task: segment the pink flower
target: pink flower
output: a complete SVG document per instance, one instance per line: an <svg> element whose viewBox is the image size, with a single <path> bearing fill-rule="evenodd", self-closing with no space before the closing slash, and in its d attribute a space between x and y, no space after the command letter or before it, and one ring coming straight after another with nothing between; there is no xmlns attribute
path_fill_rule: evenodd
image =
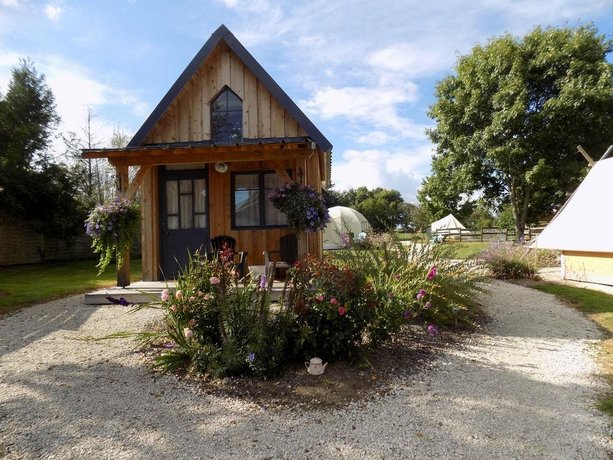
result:
<svg viewBox="0 0 613 460"><path fill-rule="evenodd" d="M205 297L203 297L205 301L208 301L212 299L212 295L208 293L203 296Z"/></svg>
<svg viewBox="0 0 613 460"><path fill-rule="evenodd" d="M181 290L177 290L175 294L176 299L180 301L183 300L183 292Z"/></svg>
<svg viewBox="0 0 613 460"><path fill-rule="evenodd" d="M430 301L427 301L424 305L424 309L430 309L432 305Z"/></svg>
<svg viewBox="0 0 613 460"><path fill-rule="evenodd" d="M427 331L431 336L436 337L438 333L438 331L437 327L433 324L429 324L427 328Z"/></svg>
<svg viewBox="0 0 613 460"><path fill-rule="evenodd" d="M199 290L197 294L199 298L200 297L203 297L205 295L203 291L201 290Z"/></svg>
<svg viewBox="0 0 613 460"><path fill-rule="evenodd" d="M324 298L323 294L317 294L315 297L316 300L320 302L321 302L325 299Z"/></svg>
<svg viewBox="0 0 613 460"><path fill-rule="evenodd" d="M188 339L192 338L194 334L192 330L189 328L184 328L183 332L184 332L185 337Z"/></svg>
<svg viewBox="0 0 613 460"><path fill-rule="evenodd" d="M190 302L194 302L196 299L196 297L192 296L190 296L189 299Z"/></svg>
<svg viewBox="0 0 613 460"><path fill-rule="evenodd" d="M427 277L428 280L431 280L435 278L437 274L437 270L436 266L433 266L429 271Z"/></svg>
<svg viewBox="0 0 613 460"><path fill-rule="evenodd" d="M341 305L338 309L338 312L340 316L342 316L346 313L346 309L342 306Z"/></svg>
<svg viewBox="0 0 613 460"><path fill-rule="evenodd" d="M417 295L416 294L416 299L419 300L426 296L427 294L427 293L424 289L420 289Z"/></svg>
<svg viewBox="0 0 613 460"><path fill-rule="evenodd" d="M211 285L219 285L220 283L220 279L217 277L214 276L209 279Z"/></svg>
<svg viewBox="0 0 613 460"><path fill-rule="evenodd" d="M330 302L332 305L336 305L338 302L336 298L332 298L331 297Z"/></svg>
<svg viewBox="0 0 613 460"><path fill-rule="evenodd" d="M161 294L161 300L165 302L169 300L170 298L170 294L168 289L164 289Z"/></svg>
<svg viewBox="0 0 613 460"><path fill-rule="evenodd" d="M189 320L188 324L190 327L194 327L196 324L196 320L193 318Z"/></svg>
<svg viewBox="0 0 613 460"><path fill-rule="evenodd" d="M177 306L174 304L170 306L170 310L174 313L178 312L177 311Z"/></svg>
<svg viewBox="0 0 613 460"><path fill-rule="evenodd" d="M411 311L409 310L405 310L403 313L403 315L404 319L408 320L412 318L413 315Z"/></svg>

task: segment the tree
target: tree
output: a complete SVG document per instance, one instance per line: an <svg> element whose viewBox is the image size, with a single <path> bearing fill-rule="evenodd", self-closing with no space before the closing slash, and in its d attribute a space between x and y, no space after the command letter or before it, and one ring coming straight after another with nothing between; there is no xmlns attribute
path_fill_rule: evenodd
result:
<svg viewBox="0 0 613 460"><path fill-rule="evenodd" d="M18 170L23 170L33 167L42 165L47 162L47 149L51 141L51 135L60 120L55 111L54 97L51 91L46 85L44 76L38 75L32 61L22 59L19 66L12 70L12 77L9 83L6 95L0 98L0 169L9 175Z"/></svg>
<svg viewBox="0 0 613 460"><path fill-rule="evenodd" d="M38 74L30 61L22 60L19 66L12 71L12 76L6 95L0 99L0 211L3 215L28 221L37 230L50 235L65 237L74 235L81 231L85 214L83 209L75 198L76 194L76 176L65 166L53 163L48 152L54 130L59 120L55 110L53 93L46 85L44 76Z"/></svg>
<svg viewBox="0 0 613 460"><path fill-rule="evenodd" d="M604 59L612 50L612 43L590 26L573 28L537 28L521 39L506 35L491 41L485 46L476 46L469 55L459 58L454 74L439 81L436 90L436 101L428 113L438 124L427 133L437 147L433 160L433 174L424 181L419 197L421 205L428 206L435 216L443 209L454 212L468 205L476 192L491 205L498 207L508 203L512 209L516 231L522 236L527 222L536 222L543 216L555 211L566 199L566 193L578 185L585 165L575 149L578 143L595 152L603 151L613 138L613 66Z"/></svg>

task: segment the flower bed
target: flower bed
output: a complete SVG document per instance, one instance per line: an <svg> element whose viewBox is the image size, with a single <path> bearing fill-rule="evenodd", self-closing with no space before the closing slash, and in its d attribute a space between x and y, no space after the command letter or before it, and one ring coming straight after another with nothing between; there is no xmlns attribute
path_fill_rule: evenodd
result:
<svg viewBox="0 0 613 460"><path fill-rule="evenodd" d="M417 253L405 249L399 244L374 250L347 250L342 258L321 261L311 256L301 260L289 271L285 290L278 303L271 300L271 283L263 277L238 280L231 258L220 257L221 261L209 261L196 255L178 280L176 292L163 291L160 307L164 312L164 328L160 333L141 333L142 340L161 348L154 365L165 371L181 368L193 374L218 377L251 374L262 378L281 374L288 363L305 360L317 356L329 361L345 360L351 361L391 340L405 324L421 325L425 334L436 337L440 328L456 327L470 324L476 309L471 297L477 290L477 278L466 265L448 263L439 249Z"/></svg>

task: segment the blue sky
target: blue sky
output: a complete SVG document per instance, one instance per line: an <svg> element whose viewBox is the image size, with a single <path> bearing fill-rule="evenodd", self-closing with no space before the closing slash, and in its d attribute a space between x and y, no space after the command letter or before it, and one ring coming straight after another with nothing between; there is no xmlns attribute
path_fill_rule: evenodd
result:
<svg viewBox="0 0 613 460"><path fill-rule="evenodd" d="M338 190L361 186L399 189L407 200L413 201L422 178L429 174L432 146L423 131L433 123L427 116L428 107L433 101L436 82L451 72L458 56L469 52L474 45L507 32L520 36L536 26L592 24L609 37L613 32L613 0L482 0L462 1L340 0L284 1L262 0L44 0L0 0L0 92L5 92L12 68L21 56L31 58L56 96L57 110L63 121L60 130L78 131L84 126L88 106L95 114L95 131L102 147L107 145L114 128L133 135L208 37L222 23L226 25L334 145L332 179Z"/></svg>

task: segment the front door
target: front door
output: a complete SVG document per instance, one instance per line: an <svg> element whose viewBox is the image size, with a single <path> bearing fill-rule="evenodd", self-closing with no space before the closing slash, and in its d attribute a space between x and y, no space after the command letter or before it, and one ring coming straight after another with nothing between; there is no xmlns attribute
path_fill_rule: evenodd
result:
<svg viewBox="0 0 613 460"><path fill-rule="evenodd" d="M161 171L160 178L160 192L161 202L160 211L161 233L161 264L162 274L165 279L171 279L177 276L188 261L190 254L201 248L203 252L208 250L209 238L208 221L207 172L206 168L197 170L179 171Z"/></svg>

